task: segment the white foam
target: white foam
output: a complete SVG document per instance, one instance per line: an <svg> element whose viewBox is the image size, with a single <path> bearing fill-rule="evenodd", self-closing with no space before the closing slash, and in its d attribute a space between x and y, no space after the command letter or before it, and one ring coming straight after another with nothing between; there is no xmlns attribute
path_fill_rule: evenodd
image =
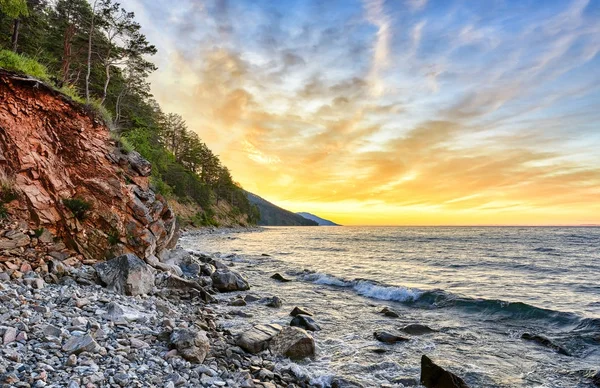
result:
<svg viewBox="0 0 600 388"><path fill-rule="evenodd" d="M358 294L372 298L382 300L405 302L416 301L422 294L422 292L418 290L401 287L395 287L378 285L367 281L359 281L352 287Z"/></svg>

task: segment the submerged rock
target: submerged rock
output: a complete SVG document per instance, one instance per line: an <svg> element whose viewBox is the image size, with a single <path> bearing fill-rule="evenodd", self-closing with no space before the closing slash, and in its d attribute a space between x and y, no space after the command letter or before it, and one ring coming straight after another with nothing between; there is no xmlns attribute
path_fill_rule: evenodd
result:
<svg viewBox="0 0 600 388"><path fill-rule="evenodd" d="M210 344L205 332L188 329L180 329L173 331L170 337L170 343L172 347L176 348L179 354L185 359L191 362L198 363L202 363L210 350Z"/></svg>
<svg viewBox="0 0 600 388"><path fill-rule="evenodd" d="M279 273L275 273L275 274L271 276L271 280L272 279L282 282L290 282L293 280L284 277L284 276Z"/></svg>
<svg viewBox="0 0 600 388"><path fill-rule="evenodd" d="M598 371L592 378L592 384L593 382L596 386L600 387L600 371Z"/></svg>
<svg viewBox="0 0 600 388"><path fill-rule="evenodd" d="M319 325L314 321L314 319L309 316L301 314L299 314L293 318L290 324L290 326L299 327L309 331L320 331L321 329Z"/></svg>
<svg viewBox="0 0 600 388"><path fill-rule="evenodd" d="M395 318L399 318L399 314L396 312L386 307L382 309L380 313L386 315L384 316Z"/></svg>
<svg viewBox="0 0 600 388"><path fill-rule="evenodd" d="M404 337L392 334L388 332L382 331L376 331L373 335L378 341L391 344L391 343L395 343L400 342L409 341L409 339Z"/></svg>
<svg viewBox="0 0 600 388"><path fill-rule="evenodd" d="M274 324L269 324L265 325L258 325L240 335L235 343L249 353L258 353L264 350L268 347L270 341L283 329L280 325Z"/></svg>
<svg viewBox="0 0 600 388"><path fill-rule="evenodd" d="M97 273L101 280L108 288L125 295L142 295L150 293L154 286L154 272L146 263L133 254L126 254L105 262L99 263L94 266Z"/></svg>
<svg viewBox="0 0 600 388"><path fill-rule="evenodd" d="M281 307L283 303L281 299L279 297L275 296L271 297L266 300L266 304L268 307L279 308Z"/></svg>
<svg viewBox="0 0 600 388"><path fill-rule="evenodd" d="M241 291L248 290L250 287L247 281L238 273L230 270L219 269L210 276L213 282L213 287L219 291L224 292Z"/></svg>
<svg viewBox="0 0 600 388"><path fill-rule="evenodd" d="M331 388L362 388L365 386L358 382L347 378L338 377L334 377L336 378L333 378L331 384Z"/></svg>
<svg viewBox="0 0 600 388"><path fill-rule="evenodd" d="M421 361L421 383L427 388L468 388L465 382L459 377L437 365L430 359L427 356L423 355Z"/></svg>
<svg viewBox="0 0 600 388"><path fill-rule="evenodd" d="M549 339L543 336L529 333L523 333L521 338L525 340L534 342L540 345L551 349L562 355L571 356L570 352L564 348L554 343Z"/></svg>
<svg viewBox="0 0 600 388"><path fill-rule="evenodd" d="M400 329L400 330L408 334L415 335L420 335L432 333L437 331L425 325L419 324L410 324Z"/></svg>
<svg viewBox="0 0 600 388"><path fill-rule="evenodd" d="M313 357L315 353L315 343L313 337L303 329L296 327L286 327L275 336L274 336L269 345L269 349L274 353L293 359L300 359L308 357Z"/></svg>

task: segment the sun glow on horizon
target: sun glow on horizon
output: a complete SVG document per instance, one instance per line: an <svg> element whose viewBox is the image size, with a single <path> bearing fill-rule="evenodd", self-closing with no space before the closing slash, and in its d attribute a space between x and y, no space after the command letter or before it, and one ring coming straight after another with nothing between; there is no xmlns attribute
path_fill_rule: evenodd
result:
<svg viewBox="0 0 600 388"><path fill-rule="evenodd" d="M180 7L172 7L165 1L132 0L132 5L151 41L159 42L159 71L152 76L153 93L166 110L182 114L188 123L217 154L244 188L290 211L306 211L345 225L560 225L600 224L600 43L599 2L583 0L533 2L525 4L516 0L496 3L428 0L387 2L380 0L336 2L289 0L268 4L243 0L232 2L207 1L202 7L193 7L193 0L183 0Z"/></svg>

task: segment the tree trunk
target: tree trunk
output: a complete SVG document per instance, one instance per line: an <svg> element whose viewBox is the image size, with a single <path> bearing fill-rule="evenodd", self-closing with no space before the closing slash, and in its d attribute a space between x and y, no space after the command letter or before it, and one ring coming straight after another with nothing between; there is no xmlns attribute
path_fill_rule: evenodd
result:
<svg viewBox="0 0 600 388"><path fill-rule="evenodd" d="M12 37L11 42L12 46L12 50L13 52L17 52L18 40L19 37L20 19L15 19L14 21Z"/></svg>
<svg viewBox="0 0 600 388"><path fill-rule="evenodd" d="M106 99L107 95L108 88L110 80L110 64L107 64L105 68L106 72L106 78L103 91L103 95L100 104L103 105Z"/></svg>
<svg viewBox="0 0 600 388"><path fill-rule="evenodd" d="M90 83L91 68L92 46L95 17L96 0L93 5L91 24L89 32L88 41L87 69L86 80L85 85L86 101L89 105L90 100L89 81Z"/></svg>
<svg viewBox="0 0 600 388"><path fill-rule="evenodd" d="M71 41L75 33L75 25L70 24L65 31L63 45L63 53L62 64L61 69L63 78L62 80L63 84L69 85L71 58L71 53L72 43Z"/></svg>

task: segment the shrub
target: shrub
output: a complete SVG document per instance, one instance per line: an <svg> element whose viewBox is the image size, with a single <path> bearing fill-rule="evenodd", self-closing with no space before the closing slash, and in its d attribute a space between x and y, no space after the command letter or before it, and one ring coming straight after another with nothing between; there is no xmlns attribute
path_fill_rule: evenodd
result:
<svg viewBox="0 0 600 388"><path fill-rule="evenodd" d="M73 198L69 199L63 199L63 203L73 214L78 220L82 220L86 218L86 214L91 208L91 204L88 202L80 198Z"/></svg>
<svg viewBox="0 0 600 388"><path fill-rule="evenodd" d="M46 67L35 60L8 50L0 50L0 67L10 71L14 71L20 73L31 76L45 82L49 82L50 78Z"/></svg>
<svg viewBox="0 0 600 388"><path fill-rule="evenodd" d="M60 92L68 96L75 101L81 104L85 104L85 100L81 97L76 89L73 85L66 85L59 89L58 88L59 92Z"/></svg>
<svg viewBox="0 0 600 388"><path fill-rule="evenodd" d="M91 99L87 105L91 110L100 115L100 116L108 127L113 130L113 120L111 112L97 99Z"/></svg>

